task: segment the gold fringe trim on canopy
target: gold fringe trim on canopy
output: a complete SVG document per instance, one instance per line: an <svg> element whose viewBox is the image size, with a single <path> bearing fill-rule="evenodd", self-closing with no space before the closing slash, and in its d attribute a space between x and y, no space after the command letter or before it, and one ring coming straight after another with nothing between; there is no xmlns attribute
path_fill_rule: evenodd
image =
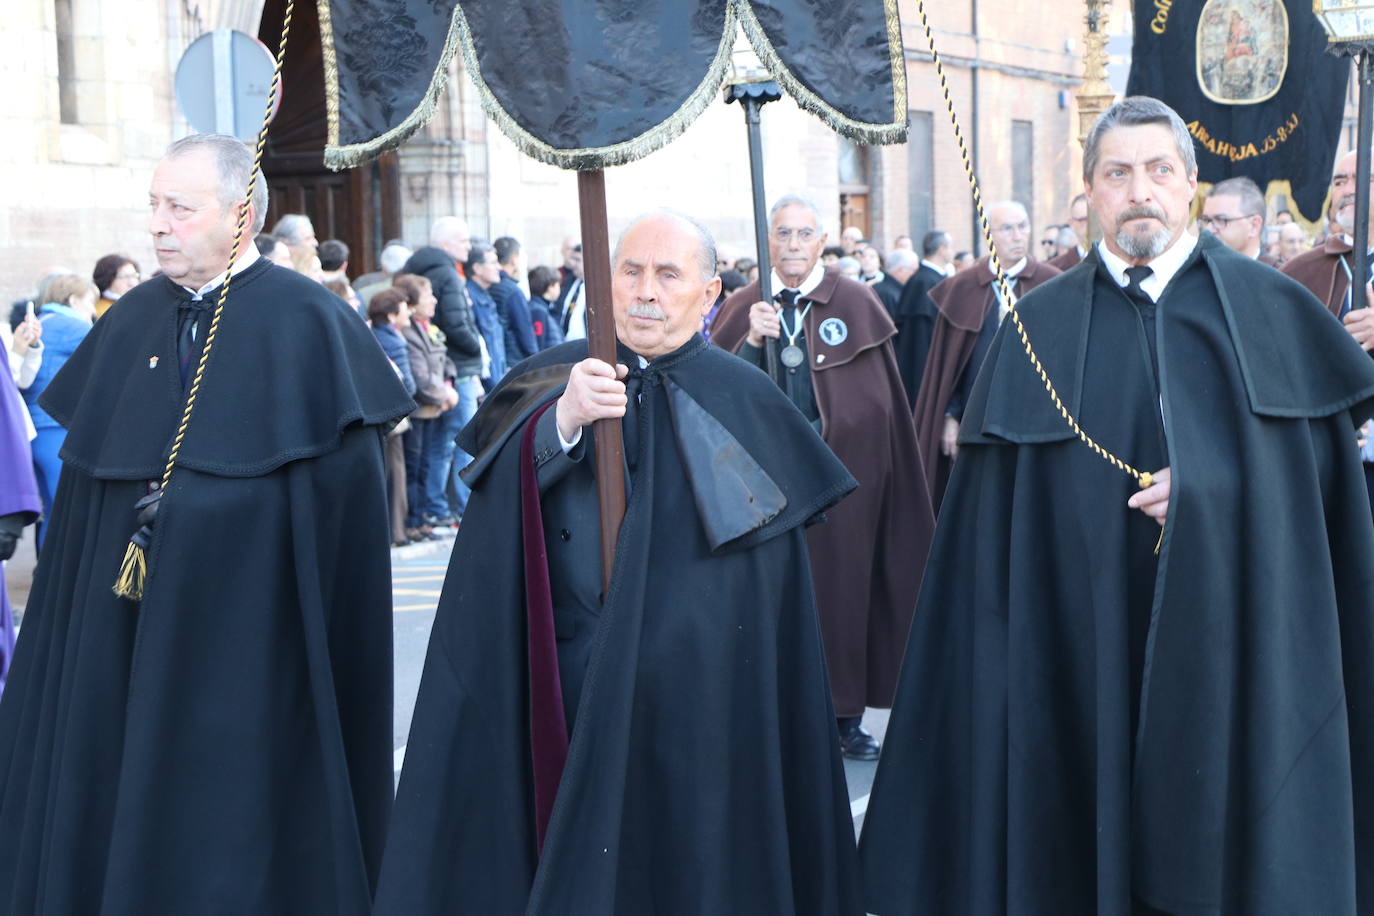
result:
<svg viewBox="0 0 1374 916"><path fill-rule="evenodd" d="M730 0L731 7L738 6L740 24L759 58L788 95L801 107L815 115L840 134L864 144L892 144L906 142L908 129L907 96L905 60L897 0L883 0L893 89L893 114L891 123L881 124L859 121L844 115L807 87L787 68L771 43L747 0Z"/></svg>
<svg viewBox="0 0 1374 916"><path fill-rule="evenodd" d="M400 124L372 140L340 146L340 112L338 67L328 0L318 0L325 83L327 128L326 167L337 170L355 167L403 144L434 116L454 53L461 47L464 62L486 113L522 152L537 160L565 169L595 169L631 163L661 148L682 134L710 105L729 71L737 24L742 27L757 55L784 89L803 109L810 111L842 135L867 144L904 143L907 133L907 94L905 64L897 0L883 0L893 87L893 122L883 125L850 119L811 91L785 66L765 34L747 0L727 0L720 46L703 80L670 118L632 139L604 147L564 150L552 146L532 135L505 110L484 80L469 26L461 6L455 6L449 32L425 95Z"/></svg>
<svg viewBox="0 0 1374 916"><path fill-rule="evenodd" d="M337 66L331 40L325 52L327 111L329 118L329 142L325 151L325 165L336 170L354 167L402 144L432 118L447 80L447 71L455 51L461 46L464 62L485 112L522 152L535 159L564 169L579 170L598 169L633 162L663 147L683 133L711 104L729 69L737 19L732 1L727 7L721 41L716 54L703 80L672 116L646 132L626 141L603 147L563 150L549 145L528 132L503 107L484 80L467 20L460 6L455 7L449 34L430 86L422 100L401 124L373 140L344 146L339 146ZM318 0L322 8L329 0Z"/></svg>

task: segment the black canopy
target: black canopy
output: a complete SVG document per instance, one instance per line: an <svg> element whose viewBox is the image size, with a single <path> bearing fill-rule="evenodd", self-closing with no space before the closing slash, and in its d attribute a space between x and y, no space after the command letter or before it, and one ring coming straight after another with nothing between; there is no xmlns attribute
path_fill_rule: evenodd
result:
<svg viewBox="0 0 1374 916"><path fill-rule="evenodd" d="M840 133L866 143L902 143L906 133L905 71L896 0L842 0L821 4L791 0L529 0L319 0L329 132L326 164L346 169L400 145L432 116L454 53L460 49L487 112L525 154L566 169L597 169L636 160L672 141L710 104L728 71L738 22L757 54L789 95Z"/></svg>

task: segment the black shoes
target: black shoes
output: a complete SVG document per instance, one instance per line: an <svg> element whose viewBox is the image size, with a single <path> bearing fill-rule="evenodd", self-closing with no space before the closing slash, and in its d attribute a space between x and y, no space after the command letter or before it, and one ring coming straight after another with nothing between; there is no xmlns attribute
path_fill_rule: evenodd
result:
<svg viewBox="0 0 1374 916"><path fill-rule="evenodd" d="M838 720L840 747L843 756L851 760L876 761L880 754L880 745L875 737L862 728L860 716Z"/></svg>

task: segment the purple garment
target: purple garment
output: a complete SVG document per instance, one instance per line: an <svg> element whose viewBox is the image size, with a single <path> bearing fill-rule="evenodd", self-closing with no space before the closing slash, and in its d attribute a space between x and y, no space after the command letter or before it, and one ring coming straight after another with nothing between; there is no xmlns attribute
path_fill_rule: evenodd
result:
<svg viewBox="0 0 1374 916"><path fill-rule="evenodd" d="M26 410L10 373L6 354L0 353L0 421L0 516L21 513L31 515L30 522L39 516L41 501L33 470L32 457L24 419ZM15 638L13 619L4 581L0 576L0 690L2 690L13 653Z"/></svg>

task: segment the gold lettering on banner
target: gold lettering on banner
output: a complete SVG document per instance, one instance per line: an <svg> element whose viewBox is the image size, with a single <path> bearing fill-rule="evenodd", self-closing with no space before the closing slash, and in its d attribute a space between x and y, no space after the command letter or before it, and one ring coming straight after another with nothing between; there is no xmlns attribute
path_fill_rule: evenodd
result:
<svg viewBox="0 0 1374 916"><path fill-rule="evenodd" d="M1263 139L1236 143L1218 139L1202 124L1196 120L1189 122L1186 126L1201 148L1212 154L1228 159L1232 162L1239 162L1275 151L1281 145L1291 139L1300 124L1299 114L1292 112L1287 119Z"/></svg>
<svg viewBox="0 0 1374 916"><path fill-rule="evenodd" d="M1154 0L1154 5L1157 11L1150 25L1151 29L1155 34L1162 35L1166 32L1169 13L1173 0Z"/></svg>

